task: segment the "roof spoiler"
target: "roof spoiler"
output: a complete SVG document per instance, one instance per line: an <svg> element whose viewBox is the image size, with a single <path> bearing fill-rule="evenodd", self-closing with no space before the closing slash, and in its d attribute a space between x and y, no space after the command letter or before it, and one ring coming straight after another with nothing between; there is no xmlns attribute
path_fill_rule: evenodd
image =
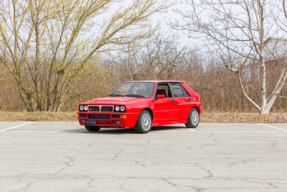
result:
<svg viewBox="0 0 287 192"><path fill-rule="evenodd" d="M187 84L187 81L180 81L181 84Z"/></svg>

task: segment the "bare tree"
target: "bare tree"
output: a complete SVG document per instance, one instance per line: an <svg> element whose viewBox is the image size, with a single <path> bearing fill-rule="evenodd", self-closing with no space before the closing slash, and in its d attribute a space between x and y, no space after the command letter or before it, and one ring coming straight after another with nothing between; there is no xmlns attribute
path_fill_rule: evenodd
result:
<svg viewBox="0 0 287 192"><path fill-rule="evenodd" d="M186 47L182 47L178 41L178 37L174 34L170 33L168 34L160 32L156 32L158 33L153 37L141 42L141 45L130 44L126 47L125 51L117 52L114 54L110 54L112 60L113 66L117 66L116 70L122 72L120 76L120 81L129 80L134 80L145 79L149 80L154 79L172 79L178 71L179 73L183 66L181 63L185 55L188 55Z"/></svg>
<svg viewBox="0 0 287 192"><path fill-rule="evenodd" d="M285 60L281 62L282 67L282 71L281 75L278 79L277 84L273 89L269 95L267 95L266 62L266 40L271 37L282 35L283 30L278 31L278 22L275 20L282 16L280 10L270 6L270 3L276 3L279 1L267 0L220 0L216 1L210 0L197 0L187 1L183 2L189 4L191 9L185 12L179 10L175 10L184 17L184 23L177 22L173 24L175 28L188 31L190 36L195 38L204 37L205 39L204 43L209 42L204 46L208 46L217 57L220 58L225 67L230 71L236 74L240 87L245 98L258 110L260 114L268 114L279 94L286 80L287 74L287 64ZM252 63L256 63L258 67L253 70L259 70L257 77L258 81L258 85L251 88L258 94L258 103L256 99L252 99L248 94L242 78L243 69ZM276 15L272 13L276 11Z"/></svg>
<svg viewBox="0 0 287 192"><path fill-rule="evenodd" d="M100 62L101 58L101 53L114 49L118 49L123 45L149 37L154 34L155 28L150 27L149 19L151 15L167 8L171 4L163 1L153 0L137 0L129 1L127 6L126 1L104 0L8 0L1 3L0 16L0 55L3 59L2 64L9 73L8 77L18 89L19 94L27 110L32 111L38 110L43 111L58 111L65 102L81 93L76 93L71 91L71 87L79 75L85 73L89 67Z"/></svg>
<svg viewBox="0 0 287 192"><path fill-rule="evenodd" d="M140 73L148 79L169 79L174 78L175 74L178 73L182 65L181 62L184 58L187 53L187 48L183 46L179 43L179 39L177 35L172 33L167 33L159 32L153 39L149 39L145 44L141 53L141 60L143 65L139 66L140 68Z"/></svg>

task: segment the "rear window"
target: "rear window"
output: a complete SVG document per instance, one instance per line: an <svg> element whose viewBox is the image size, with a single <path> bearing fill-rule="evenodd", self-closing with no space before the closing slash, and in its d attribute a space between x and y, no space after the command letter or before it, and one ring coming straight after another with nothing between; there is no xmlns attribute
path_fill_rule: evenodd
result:
<svg viewBox="0 0 287 192"><path fill-rule="evenodd" d="M186 97L190 97L190 95L183 86L181 86L184 94L185 96Z"/></svg>

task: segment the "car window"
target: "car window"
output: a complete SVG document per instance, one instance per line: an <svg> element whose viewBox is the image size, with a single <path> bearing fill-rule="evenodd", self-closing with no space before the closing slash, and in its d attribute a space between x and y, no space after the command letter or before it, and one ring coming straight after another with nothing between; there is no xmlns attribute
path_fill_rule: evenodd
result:
<svg viewBox="0 0 287 192"><path fill-rule="evenodd" d="M180 84L178 83L170 83L172 92L173 92L174 97L184 97L185 96L182 89Z"/></svg>
<svg viewBox="0 0 287 192"><path fill-rule="evenodd" d="M156 95L160 94L164 94L166 98L172 97L171 92L169 88L168 84L158 84L157 89Z"/></svg>

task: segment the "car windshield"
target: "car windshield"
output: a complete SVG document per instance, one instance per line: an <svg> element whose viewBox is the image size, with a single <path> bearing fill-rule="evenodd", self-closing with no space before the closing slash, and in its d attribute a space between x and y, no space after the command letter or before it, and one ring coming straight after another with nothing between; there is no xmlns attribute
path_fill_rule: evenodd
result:
<svg viewBox="0 0 287 192"><path fill-rule="evenodd" d="M152 97L155 85L155 83L147 82L128 82L130 83L125 83L120 85L107 96L112 97L135 97L148 98Z"/></svg>

